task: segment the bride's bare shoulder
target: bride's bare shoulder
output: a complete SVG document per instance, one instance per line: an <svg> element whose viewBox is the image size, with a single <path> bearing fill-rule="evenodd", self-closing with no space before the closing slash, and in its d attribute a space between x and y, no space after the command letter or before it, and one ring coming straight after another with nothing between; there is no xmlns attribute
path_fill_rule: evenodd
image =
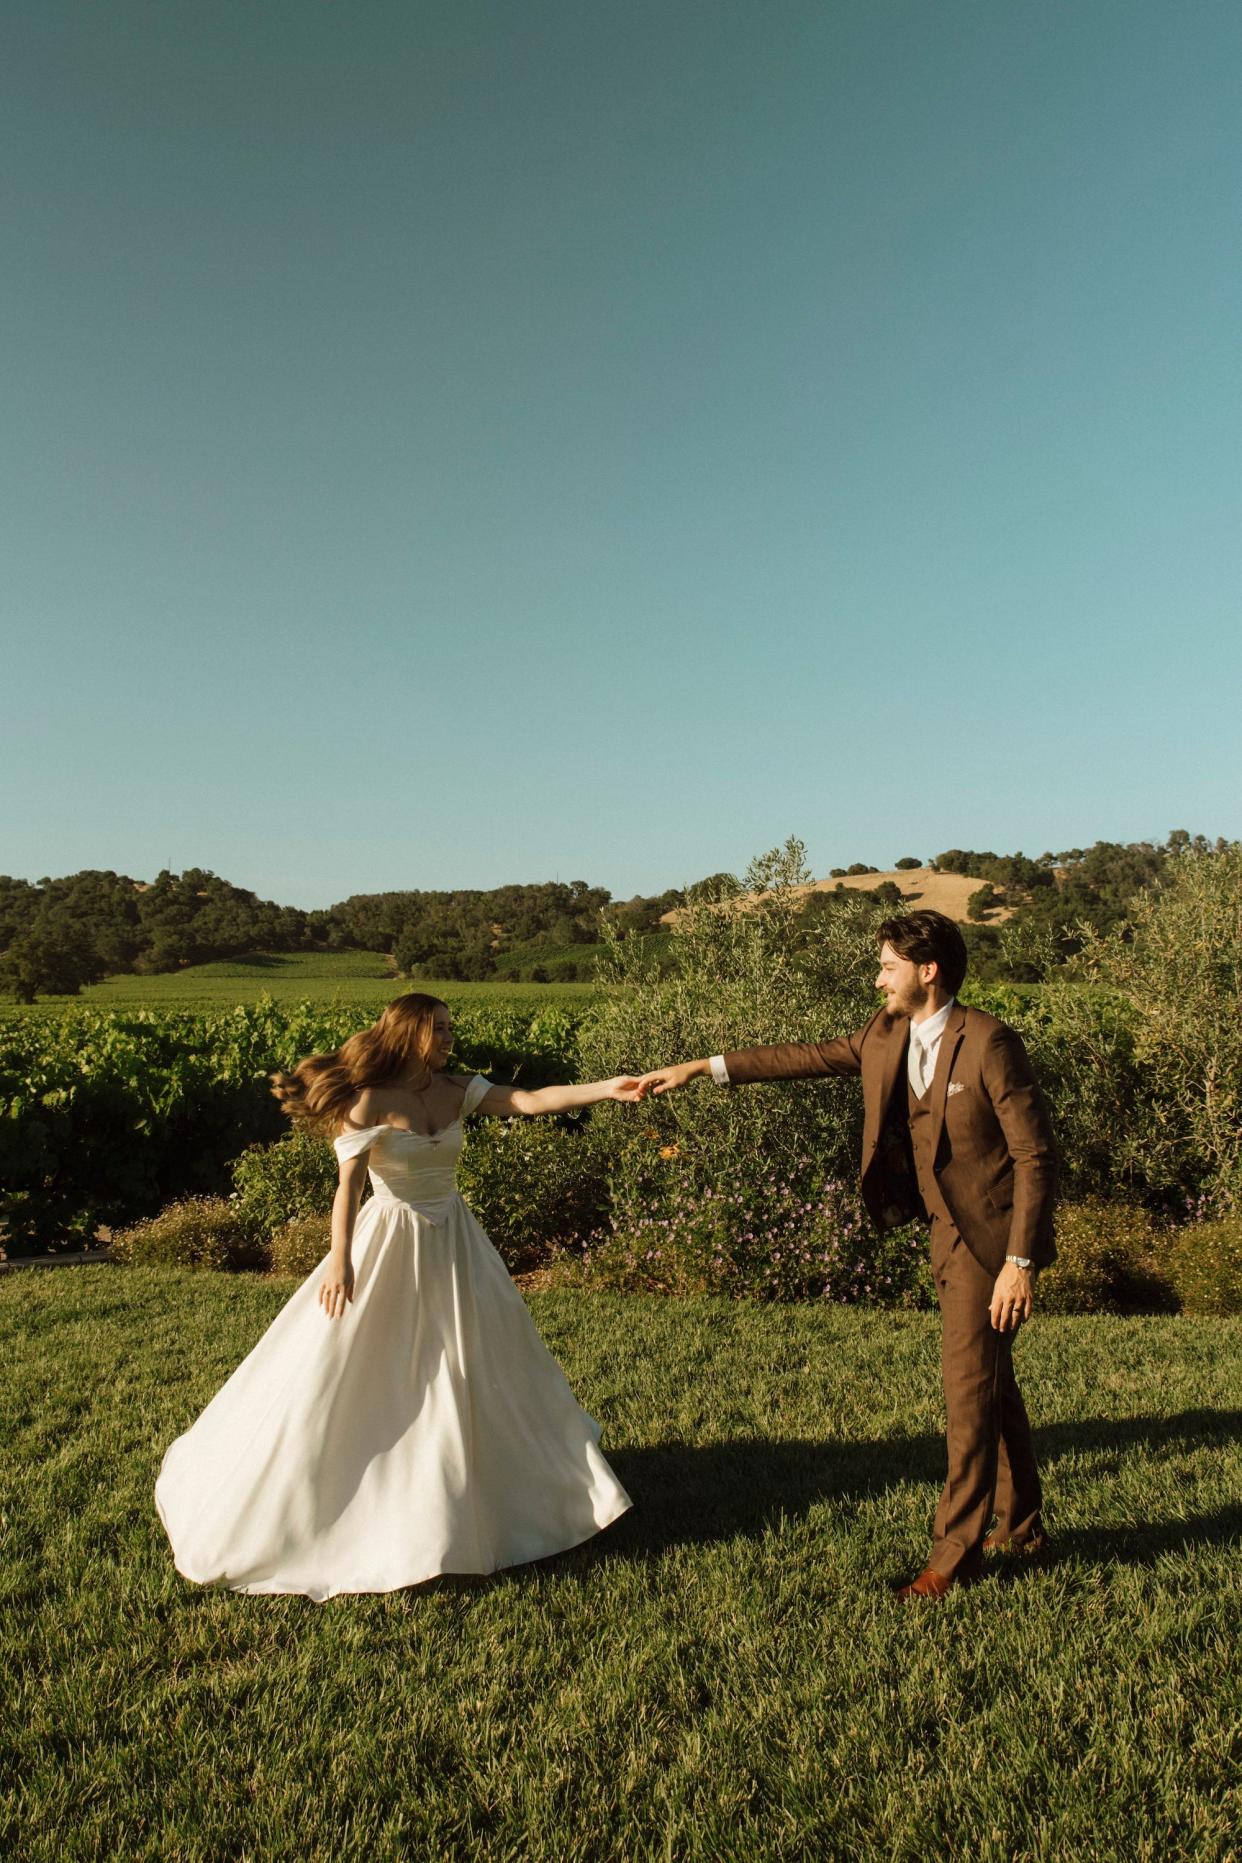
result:
<svg viewBox="0 0 1242 1863"><path fill-rule="evenodd" d="M348 1109L343 1126L343 1131L352 1127L361 1129L384 1123L385 1113L380 1090L366 1087Z"/></svg>

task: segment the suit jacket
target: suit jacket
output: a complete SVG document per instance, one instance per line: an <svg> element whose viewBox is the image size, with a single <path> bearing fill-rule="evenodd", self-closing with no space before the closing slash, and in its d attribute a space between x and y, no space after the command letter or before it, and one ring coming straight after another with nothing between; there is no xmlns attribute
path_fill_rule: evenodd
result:
<svg viewBox="0 0 1242 1863"><path fill-rule="evenodd" d="M1019 1034L986 1012L955 1003L941 1040L931 1094L933 1166L942 1197L963 1240L987 1271L998 1273L1007 1252L1028 1257L1039 1267L1055 1259L1052 1218L1057 1158L1044 1105ZM829 1041L759 1046L724 1055L731 1083L860 1074L865 1098L861 1186L868 1213L882 1230L926 1215L916 1178L909 1138L907 1084L908 1019L881 1010L858 1032Z"/></svg>

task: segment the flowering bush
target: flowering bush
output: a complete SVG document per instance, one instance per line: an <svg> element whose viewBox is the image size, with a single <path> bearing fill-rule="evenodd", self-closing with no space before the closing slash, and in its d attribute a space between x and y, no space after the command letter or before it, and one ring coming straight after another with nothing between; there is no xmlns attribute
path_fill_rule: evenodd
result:
<svg viewBox="0 0 1242 1863"><path fill-rule="evenodd" d="M127 1265L148 1266L174 1265L205 1269L242 1269L268 1266L267 1249L243 1218L235 1200L216 1198L192 1198L173 1203L157 1214L115 1234L110 1247L114 1260Z"/></svg>
<svg viewBox="0 0 1242 1863"><path fill-rule="evenodd" d="M270 1265L273 1273L306 1277L328 1253L330 1243L329 1224L324 1215L306 1215L292 1218L272 1233L270 1241Z"/></svg>
<svg viewBox="0 0 1242 1863"><path fill-rule="evenodd" d="M934 1303L924 1235L911 1227L879 1237L863 1212L855 1181L828 1176L804 1155L785 1168L741 1158L716 1182L703 1182L681 1146L664 1144L650 1128L640 1138L649 1154L644 1166L631 1159L627 1182L632 1195L612 1210L607 1231L581 1250L576 1278L598 1286L673 1293L726 1293L761 1299L826 1299L857 1304L920 1306Z"/></svg>
<svg viewBox="0 0 1242 1863"><path fill-rule="evenodd" d="M1168 1254L1168 1273L1184 1311L1189 1313L1221 1315L1242 1313L1242 1217L1236 1214L1222 1219L1189 1224L1178 1233Z"/></svg>
<svg viewBox="0 0 1242 1863"><path fill-rule="evenodd" d="M1057 1260L1038 1277L1036 1300L1040 1313L1169 1311L1177 1307L1177 1300L1164 1270L1163 1259L1167 1251L1166 1233L1144 1208L1130 1204L1087 1201L1059 1206L1056 1216Z"/></svg>

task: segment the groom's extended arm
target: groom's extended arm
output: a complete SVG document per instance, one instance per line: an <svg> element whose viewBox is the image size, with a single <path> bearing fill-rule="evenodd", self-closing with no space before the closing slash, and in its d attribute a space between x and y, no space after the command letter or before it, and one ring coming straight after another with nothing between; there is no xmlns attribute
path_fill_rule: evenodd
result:
<svg viewBox="0 0 1242 1863"><path fill-rule="evenodd" d="M737 1085L769 1080L780 1080L858 1074L861 1068L861 1044L872 1024L853 1034L828 1041L757 1046L656 1070L642 1077L643 1090L662 1094L695 1078L711 1075L720 1085Z"/></svg>
<svg viewBox="0 0 1242 1863"><path fill-rule="evenodd" d="M857 1074L861 1071L861 1043L865 1030L829 1041L767 1045L726 1052L715 1059L722 1064L724 1078L720 1084L739 1085L768 1080L781 1080ZM711 1070L719 1078L721 1067Z"/></svg>

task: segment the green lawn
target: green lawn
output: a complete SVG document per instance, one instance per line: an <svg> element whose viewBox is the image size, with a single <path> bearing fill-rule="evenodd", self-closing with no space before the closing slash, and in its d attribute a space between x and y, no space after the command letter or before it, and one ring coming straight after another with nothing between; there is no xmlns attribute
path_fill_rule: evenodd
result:
<svg viewBox="0 0 1242 1863"><path fill-rule="evenodd" d="M40 998L36 1010L65 1007L198 1009L253 1002L265 994L280 1002L308 1000L378 1008L402 991L420 989L439 996L453 1005L497 1004L512 1007L536 1007L589 1000L595 990L591 984L534 984L503 980L474 983L404 978L394 974L389 960L383 953L351 952L260 955L193 966L181 971L147 976L117 975L84 989L77 997Z"/></svg>
<svg viewBox="0 0 1242 1863"><path fill-rule="evenodd" d="M150 1501L160 1457L282 1305L290 1282L96 1267L0 1276L0 1343L6 1375L0 1647L8 1717L0 1747L3 1853L39 1858L753 1858L1216 1859L1237 1854L1238 1642L1242 1624L1242 1321L1083 1318L1035 1321L1018 1354L1044 1464L1056 1554L933 1608L899 1609L884 1586L920 1564L942 1468L936 1323L931 1316L563 1294L532 1298L534 1316L585 1403L604 1421L604 1445L637 1507L590 1547L490 1581L444 1581L411 1593L313 1603L198 1591L176 1576Z"/></svg>

